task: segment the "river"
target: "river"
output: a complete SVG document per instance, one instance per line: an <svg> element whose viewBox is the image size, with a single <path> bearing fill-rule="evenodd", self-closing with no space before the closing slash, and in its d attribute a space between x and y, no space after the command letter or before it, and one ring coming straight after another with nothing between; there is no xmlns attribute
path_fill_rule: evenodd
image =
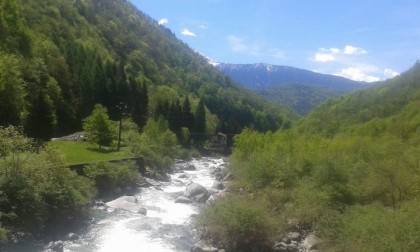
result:
<svg viewBox="0 0 420 252"><path fill-rule="evenodd" d="M176 164L175 172L171 174L171 182L158 182L157 186L142 188L135 195L140 205L148 210L146 215L129 211L100 207L92 208L91 214L92 220L88 226L83 228L78 234L79 238L73 241L64 241L64 251L81 252L109 252L151 251L155 252L190 251L191 247L199 240L199 235L192 225L193 216L199 213L201 205L197 204L189 204L175 203L176 199L184 194L187 185L193 182L200 184L208 189L212 187L215 179L211 172L218 167L225 167L225 161L221 158L209 158L205 157L187 162L180 162ZM34 246L14 248L6 251L46 251L47 245L43 244L31 244ZM197 170L181 170L180 168L190 164L194 165Z"/></svg>

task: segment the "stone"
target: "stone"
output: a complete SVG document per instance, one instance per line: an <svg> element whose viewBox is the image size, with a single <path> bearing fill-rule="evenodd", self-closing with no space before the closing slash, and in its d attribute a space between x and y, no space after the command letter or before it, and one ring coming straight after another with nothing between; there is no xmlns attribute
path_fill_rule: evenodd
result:
<svg viewBox="0 0 420 252"><path fill-rule="evenodd" d="M298 232L291 232L290 234L289 232L288 238L291 240L300 240L301 238L301 234Z"/></svg>
<svg viewBox="0 0 420 252"><path fill-rule="evenodd" d="M276 242L273 247L273 251L278 251L280 252L287 251L287 244L283 242Z"/></svg>
<svg viewBox="0 0 420 252"><path fill-rule="evenodd" d="M213 184L212 188L219 190L223 190L224 189L224 185L223 183L219 181L215 181Z"/></svg>
<svg viewBox="0 0 420 252"><path fill-rule="evenodd" d="M203 186L197 183L191 183L191 184L187 186L186 191L184 195L185 196L191 198L204 193L207 194L209 194L207 189Z"/></svg>
<svg viewBox="0 0 420 252"><path fill-rule="evenodd" d="M77 234L73 233L70 233L66 235L66 240L73 241L78 240L80 238Z"/></svg>
<svg viewBox="0 0 420 252"><path fill-rule="evenodd" d="M129 211L137 212L143 207L138 203L138 199L134 196L123 196L121 197L116 199L112 201L107 202L106 205L107 206L111 208L117 209L121 209Z"/></svg>
<svg viewBox="0 0 420 252"><path fill-rule="evenodd" d="M183 170L192 171L196 170L196 167L192 164L190 164L186 166L183 168Z"/></svg>
<svg viewBox="0 0 420 252"><path fill-rule="evenodd" d="M214 247L206 242L202 240L201 240L198 242L192 247L191 252L218 252L219 250L219 249Z"/></svg>
<svg viewBox="0 0 420 252"><path fill-rule="evenodd" d="M299 250L298 246L294 244L288 244L286 247L286 251L289 252L298 252Z"/></svg>
<svg viewBox="0 0 420 252"><path fill-rule="evenodd" d="M156 173L155 178L156 176L156 180L166 182L170 181L169 175L168 177L166 174L164 174Z"/></svg>
<svg viewBox="0 0 420 252"><path fill-rule="evenodd" d="M175 201L175 203L180 203L189 204L193 202L188 198L184 196L179 196Z"/></svg>
<svg viewBox="0 0 420 252"><path fill-rule="evenodd" d="M307 251L314 250L318 249L319 244L322 242L320 238L315 235L310 235L306 237L303 242L303 248Z"/></svg>
<svg viewBox="0 0 420 252"><path fill-rule="evenodd" d="M140 208L137 212L139 214L146 216L147 214L147 209L144 207Z"/></svg>
<svg viewBox="0 0 420 252"><path fill-rule="evenodd" d="M198 203L204 203L209 199L210 195L209 193L201 193L203 194L196 195L194 198L194 200Z"/></svg>
<svg viewBox="0 0 420 252"><path fill-rule="evenodd" d="M63 252L64 250L64 245L62 241L60 240L58 241L51 241L47 246L47 250L53 251L56 252Z"/></svg>
<svg viewBox="0 0 420 252"><path fill-rule="evenodd" d="M177 177L179 178L188 178L188 175L186 174L182 174Z"/></svg>

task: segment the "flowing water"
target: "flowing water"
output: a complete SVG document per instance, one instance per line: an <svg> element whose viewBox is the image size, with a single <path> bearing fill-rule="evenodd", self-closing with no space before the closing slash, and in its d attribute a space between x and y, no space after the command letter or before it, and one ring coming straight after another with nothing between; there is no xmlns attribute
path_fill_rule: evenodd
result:
<svg viewBox="0 0 420 252"><path fill-rule="evenodd" d="M64 241L64 251L85 252L110 252L151 251L156 252L179 251L190 251L191 247L199 240L198 234L192 224L192 219L200 210L200 205L175 203L176 198L184 194L187 185L192 182L200 184L210 190L215 179L211 173L215 168L225 166L223 158L202 158L192 160L188 164L192 164L198 169L191 171L181 171L171 174L171 182L159 182L160 185L140 189L136 196L140 204L147 209L147 216L125 210L103 209L92 209L93 222L77 235L81 237L74 241ZM188 163L177 163L178 168ZM186 178L178 178L182 174L187 174Z"/></svg>

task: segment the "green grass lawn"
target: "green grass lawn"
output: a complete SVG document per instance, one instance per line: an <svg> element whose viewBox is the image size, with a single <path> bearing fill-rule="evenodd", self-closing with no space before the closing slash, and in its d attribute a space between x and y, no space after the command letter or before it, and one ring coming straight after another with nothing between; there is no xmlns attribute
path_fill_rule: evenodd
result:
<svg viewBox="0 0 420 252"><path fill-rule="evenodd" d="M106 147L98 148L98 145L91 144L87 142L63 141L52 141L48 144L59 150L64 154L67 163L71 165L75 164L92 163L103 161L115 160L133 157L133 155L128 151L127 147L122 147L119 151Z"/></svg>

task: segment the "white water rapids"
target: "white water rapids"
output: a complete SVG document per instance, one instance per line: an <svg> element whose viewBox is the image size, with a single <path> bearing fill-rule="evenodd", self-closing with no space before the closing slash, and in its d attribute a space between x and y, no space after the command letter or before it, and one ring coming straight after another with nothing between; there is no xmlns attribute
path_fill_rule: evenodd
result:
<svg viewBox="0 0 420 252"><path fill-rule="evenodd" d="M190 251L191 247L198 241L197 233L191 224L193 216L199 213L200 207L194 204L187 204L175 203L176 198L184 194L187 185L192 182L200 184L209 189L213 184L215 179L211 173L216 168L225 166L223 158L199 158L187 163L194 165L198 169L191 171L181 171L171 174L171 182L161 182L161 186L152 186L148 188L141 188L139 192L135 195L141 205L147 209L147 216L132 212L120 210L93 210L94 222L80 234L80 239L64 242L64 251L85 252L112 252L119 251L123 252L138 251L151 251L156 252L179 251ZM180 175L185 173L187 178L179 178ZM185 163L179 163L178 166L185 166Z"/></svg>

